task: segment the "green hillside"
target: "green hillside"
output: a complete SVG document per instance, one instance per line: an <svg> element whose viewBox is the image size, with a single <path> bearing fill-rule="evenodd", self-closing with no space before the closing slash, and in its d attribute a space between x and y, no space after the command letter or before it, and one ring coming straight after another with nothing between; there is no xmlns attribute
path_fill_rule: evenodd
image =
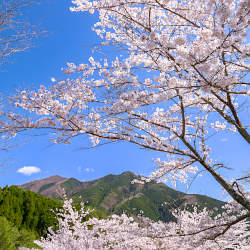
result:
<svg viewBox="0 0 250 250"><path fill-rule="evenodd" d="M68 193L75 188L81 184L82 183L78 180L74 178L71 178L61 184L61 187L64 188L65 192Z"/></svg>
<svg viewBox="0 0 250 250"><path fill-rule="evenodd" d="M22 247L40 249L34 242L35 239L39 239L39 237L35 232L24 229L19 229L12 223L8 221L5 217L1 216L0 217L0 249L3 250L16 250L20 248L18 247Z"/></svg>
<svg viewBox="0 0 250 250"><path fill-rule="evenodd" d="M182 208L192 205L197 205L201 208L206 207L210 209L216 207L220 208L224 203L206 196L187 194L177 191L161 183L151 182L143 185L139 184L131 184L132 180L139 177L131 172L125 172L119 175L113 175L111 174L95 180L86 182L81 182L73 178L64 178L57 176L52 176L47 178L22 185L21 187L27 189L27 187L49 197L60 198L60 192L57 191L64 189L68 197L73 198L75 203L86 202L90 206L97 208L107 214L117 213L118 214L125 212L130 215L136 215L142 211L145 216L157 221L157 220L168 221L175 220L171 213L171 209L179 207Z"/></svg>
<svg viewBox="0 0 250 250"><path fill-rule="evenodd" d="M28 190L24 190L16 186L7 187L0 188L0 250L10 250L17 249L21 246L38 248L33 243L34 240L46 236L49 226L56 230L58 222L52 210L54 211L59 208L62 208L62 201L54 200ZM106 213L96 208L86 219L90 216L93 217L102 218L106 217ZM78 209L81 209L77 203L73 205Z"/></svg>
<svg viewBox="0 0 250 250"><path fill-rule="evenodd" d="M105 209L108 214L114 213L119 214L125 212L130 215L135 215L143 211L144 216L148 217L154 220L170 221L175 219L174 218L171 213L171 209L183 206L187 204L198 205L202 207L208 206L209 209L216 207L220 208L224 203L206 196L198 195L187 195L170 188L163 184L160 184L153 181L144 185L138 184L131 184L131 181L137 177L132 172L125 172L120 175L109 175L99 179L94 185L85 188L72 194L71 197L77 202L83 200L88 201L88 204L94 207Z"/></svg>
<svg viewBox="0 0 250 250"><path fill-rule="evenodd" d="M48 226L55 226L57 222L51 209L55 210L57 208L62 207L62 203L43 196L30 191L25 191L15 186L0 188L0 216L4 217L18 229L24 229L29 230L35 232L40 236L44 236L46 234Z"/></svg>

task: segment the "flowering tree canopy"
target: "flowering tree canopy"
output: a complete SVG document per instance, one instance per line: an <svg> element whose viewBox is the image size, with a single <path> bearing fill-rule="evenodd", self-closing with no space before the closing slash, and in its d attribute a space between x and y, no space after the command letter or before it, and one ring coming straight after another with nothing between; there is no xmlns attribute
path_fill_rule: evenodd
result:
<svg viewBox="0 0 250 250"><path fill-rule="evenodd" d="M235 219L230 214L239 208L237 204L231 203L226 204L224 208L225 212L216 218L212 219L211 214L205 209L199 212L195 209L193 212L183 211L174 211L177 222L166 223L162 222L154 222L144 217L138 217L137 220L124 214L120 216L116 215L112 215L110 219L100 219L92 218L84 222L81 221L89 214L89 210L86 211L83 205L80 212L74 210L72 206L72 200L65 200L63 210L57 214L59 225L59 229L55 232L50 228L48 238L39 240L34 242L45 250L51 250L55 249L60 250L105 249L151 249L168 249L172 250L179 249L229 249L249 249L250 239L246 221L242 221L238 223L234 223ZM240 217L245 217L246 213L242 212Z"/></svg>
<svg viewBox="0 0 250 250"><path fill-rule="evenodd" d="M157 168L145 181L157 179L186 182L189 176L197 172L199 168L209 172L213 177L242 208L246 209L248 218L250 210L250 200L241 192L237 178L229 183L217 170L228 167L210 156L214 149L209 144L208 139L215 133L226 130L230 133L238 133L248 144L250 143L249 126L245 107L250 94L249 83L249 45L246 40L250 14L250 0L191 0L187 1L171 0L98 0L94 1L82 0L75 0L72 11L84 12L88 11L92 14L97 11L100 19L92 28L103 41L103 45L119 46L124 51L120 57L96 59L90 56L88 64L76 65L70 62L64 70L69 76L66 80L58 81L50 89L42 85L38 91L21 91L15 99L15 104L25 110L31 111L37 115L27 118L17 113L7 113L9 122L3 122L1 132L13 135L23 130L47 128L58 133L54 143L69 143L72 137L82 134L88 134L94 145L108 141L126 141L151 150L162 152L163 158L155 160Z"/></svg>

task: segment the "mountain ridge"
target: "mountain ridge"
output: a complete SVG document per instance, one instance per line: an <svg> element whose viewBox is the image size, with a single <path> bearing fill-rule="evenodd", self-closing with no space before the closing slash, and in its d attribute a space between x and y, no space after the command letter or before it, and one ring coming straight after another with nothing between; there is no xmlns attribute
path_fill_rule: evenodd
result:
<svg viewBox="0 0 250 250"><path fill-rule="evenodd" d="M162 183L157 183L153 181L149 183L141 184L131 184L131 180L140 177L129 170L118 175L110 174L97 179L85 182L82 182L74 178L66 178L59 176L52 176L20 185L19 187L24 189L29 190L54 199L61 199L63 195L63 189L68 197L72 198L74 202L79 203L83 201L89 205L105 211L107 215L113 213L120 214L124 212L130 215L135 215L143 211L145 216L157 221L157 220L168 221L174 220L171 211L174 208L182 208L194 205L211 209L215 207L220 208L225 203L223 202L203 195L195 194L187 194L173 189Z"/></svg>

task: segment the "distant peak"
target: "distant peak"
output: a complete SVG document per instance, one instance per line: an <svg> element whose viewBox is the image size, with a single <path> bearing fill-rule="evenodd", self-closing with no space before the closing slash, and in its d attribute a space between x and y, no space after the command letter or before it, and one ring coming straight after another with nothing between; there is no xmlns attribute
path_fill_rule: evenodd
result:
<svg viewBox="0 0 250 250"><path fill-rule="evenodd" d="M40 181L47 180L53 180L51 181L55 182L59 181L64 180L69 178L62 177L58 175L51 175L53 176L46 177L42 179L38 180Z"/></svg>
<svg viewBox="0 0 250 250"><path fill-rule="evenodd" d="M50 176L43 179L55 178L58 178L65 179L65 178L58 175L54 175Z"/></svg>
<svg viewBox="0 0 250 250"><path fill-rule="evenodd" d="M136 176L136 174L130 171L126 171L120 174L123 175L131 175Z"/></svg>
<svg viewBox="0 0 250 250"><path fill-rule="evenodd" d="M65 178L58 175L51 175L53 176L46 177L41 179L35 180L32 181L21 185L19 186L24 186L37 183L42 183L57 182L62 181L67 179L69 178Z"/></svg>

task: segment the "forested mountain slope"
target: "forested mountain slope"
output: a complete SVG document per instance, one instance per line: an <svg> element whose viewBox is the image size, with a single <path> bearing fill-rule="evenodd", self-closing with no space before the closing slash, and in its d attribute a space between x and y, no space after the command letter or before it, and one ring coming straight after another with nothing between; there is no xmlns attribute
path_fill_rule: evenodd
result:
<svg viewBox="0 0 250 250"><path fill-rule="evenodd" d="M42 194L49 197L60 198L64 189L68 197L72 197L75 202L80 203L81 201L88 202L88 205L98 208L104 211L108 214L115 213L120 214L125 211L128 214L137 214L143 211L144 215L154 220L170 221L174 219L170 210L177 207L183 207L187 205L198 205L201 207L207 207L210 209L216 207L220 208L224 203L218 200L206 196L193 194L186 194L175 190L161 183L151 182L143 185L139 184L131 184L132 180L139 177L131 172L125 172L119 175L108 175L96 180L85 182L81 182L73 178L63 178L59 176L53 176L21 185L20 187L26 189Z"/></svg>

